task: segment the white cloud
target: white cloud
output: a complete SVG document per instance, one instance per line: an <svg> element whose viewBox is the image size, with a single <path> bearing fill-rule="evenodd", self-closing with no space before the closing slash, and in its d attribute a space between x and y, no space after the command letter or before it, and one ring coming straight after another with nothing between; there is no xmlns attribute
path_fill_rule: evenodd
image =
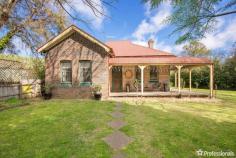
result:
<svg viewBox="0 0 236 158"><path fill-rule="evenodd" d="M205 44L209 49L216 49L230 46L231 47L232 42L236 41L236 19L234 20L230 20L229 22L225 23L225 21L220 20L219 25L216 29L219 31L213 33L207 34L205 38L200 41Z"/></svg>
<svg viewBox="0 0 236 158"><path fill-rule="evenodd" d="M90 23L96 28L98 29L101 28L102 25L105 18L105 17L100 14L99 12L100 12L106 15L108 14L108 12L105 6L103 5L102 0L93 0L92 2L94 6L95 6L98 11L95 11L95 14L93 11L90 7L85 4L84 3L82 0L69 0L69 4L73 4L69 6L67 5L66 4L66 9L67 9L71 12L69 13L73 13L73 15L78 16L86 20ZM81 15L76 15L75 11Z"/></svg>
<svg viewBox="0 0 236 158"><path fill-rule="evenodd" d="M178 45L170 44L168 40L162 41L160 41L156 38L152 38L154 37L158 37L158 33L162 30L168 27L168 25L164 24L163 25L163 20L168 16L171 14L171 8L169 4L164 3L160 10L158 10L154 15L153 12L148 12L146 11L145 15L147 16L138 26L135 31L132 35L133 39L133 42L140 45L147 46L147 41L151 38L156 40L154 47L157 49L173 53L174 54L179 55L183 50L183 46L187 43L185 43ZM206 34L206 37L199 41L205 44L209 49L228 48L232 46L232 43L236 41L236 19L231 19L219 18L218 21L215 26L215 31L210 33ZM147 9L150 5L146 5L145 8Z"/></svg>
<svg viewBox="0 0 236 158"><path fill-rule="evenodd" d="M145 12L145 16L150 16L151 14L151 5L150 1L149 1L145 3L144 6Z"/></svg>
<svg viewBox="0 0 236 158"><path fill-rule="evenodd" d="M143 46L147 47L147 41L135 40L133 41L132 42L132 43Z"/></svg>
<svg viewBox="0 0 236 158"><path fill-rule="evenodd" d="M138 26L132 35L133 39L133 43L147 47L148 45L147 41L150 39L154 39L155 43L154 44L154 48L164 51L166 51L175 54L179 54L182 50L183 45L171 45L163 41L159 41L156 37L158 32L168 27L168 26L164 21L171 13L171 6L168 2L164 2L158 9L151 10L150 5L148 2L145 6L145 14L146 18L142 20L142 21Z"/></svg>
<svg viewBox="0 0 236 158"><path fill-rule="evenodd" d="M153 17L150 12L150 5L148 5L146 6L146 10L145 14L147 15L147 18L143 20L142 21L136 29L134 33L132 35L135 39L139 40L143 40L147 38L147 36L154 35L166 27L167 27L167 25L164 21L171 13L171 7L169 3L163 3L159 8L161 9L157 10L154 11L157 11L155 15L154 13Z"/></svg>
<svg viewBox="0 0 236 158"><path fill-rule="evenodd" d="M161 50L169 52L176 55L181 55L182 50L183 52L183 46L186 44L182 43L184 44L174 45L176 44L171 45L164 42L159 42L161 43L157 43L156 48L160 49Z"/></svg>
<svg viewBox="0 0 236 158"><path fill-rule="evenodd" d="M152 11L151 12L150 5L151 4L146 4L145 7L145 14L146 18L142 20L142 21L138 26L132 35L133 39L133 43L144 46L148 47L147 41L150 39L155 39L154 48L165 51L175 54L179 54L182 50L183 45L171 45L166 43L162 41L159 41L156 37L158 32L168 27L168 26L164 21L171 13L171 5L168 3L163 3L159 8Z"/></svg>

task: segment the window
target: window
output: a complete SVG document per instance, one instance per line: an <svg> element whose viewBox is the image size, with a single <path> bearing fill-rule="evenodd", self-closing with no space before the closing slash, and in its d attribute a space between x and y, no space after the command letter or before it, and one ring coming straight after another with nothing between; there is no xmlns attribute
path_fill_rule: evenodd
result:
<svg viewBox="0 0 236 158"><path fill-rule="evenodd" d="M72 66L71 61L62 61L60 62L61 72L61 82L64 83L71 83L72 81Z"/></svg>
<svg viewBox="0 0 236 158"><path fill-rule="evenodd" d="M157 66L150 66L150 82L154 82L158 81L158 71Z"/></svg>
<svg viewBox="0 0 236 158"><path fill-rule="evenodd" d="M141 79L141 69L140 68L136 66L135 69L136 74L135 72L135 78L140 81Z"/></svg>
<svg viewBox="0 0 236 158"><path fill-rule="evenodd" d="M80 78L79 76L80 85L91 85L92 79L92 62L87 60L82 60L78 63L80 63L79 67L80 71Z"/></svg>

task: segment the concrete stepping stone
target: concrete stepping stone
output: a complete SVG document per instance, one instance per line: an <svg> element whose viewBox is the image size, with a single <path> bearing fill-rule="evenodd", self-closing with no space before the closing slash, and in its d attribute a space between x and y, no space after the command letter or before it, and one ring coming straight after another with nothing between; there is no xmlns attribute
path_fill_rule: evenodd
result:
<svg viewBox="0 0 236 158"><path fill-rule="evenodd" d="M124 114L118 111L114 111L116 112L112 112L111 115L113 118L120 118L124 117Z"/></svg>
<svg viewBox="0 0 236 158"><path fill-rule="evenodd" d="M112 121L107 124L114 129L116 129L117 130L126 125L126 123L124 121L120 120L114 120L116 121Z"/></svg>
<svg viewBox="0 0 236 158"><path fill-rule="evenodd" d="M124 153L120 152L118 152L114 154L112 158L125 158L126 157Z"/></svg>
<svg viewBox="0 0 236 158"><path fill-rule="evenodd" d="M116 102L116 108L122 108L122 104L118 102L117 104Z"/></svg>
<svg viewBox="0 0 236 158"><path fill-rule="evenodd" d="M118 131L115 131L115 132L111 134L104 138L103 139L109 146L115 150L119 150L125 147L130 143L131 143L133 139L129 137L122 132Z"/></svg>
<svg viewBox="0 0 236 158"><path fill-rule="evenodd" d="M121 111L122 109L122 107L121 106L117 106L113 109L116 111Z"/></svg>

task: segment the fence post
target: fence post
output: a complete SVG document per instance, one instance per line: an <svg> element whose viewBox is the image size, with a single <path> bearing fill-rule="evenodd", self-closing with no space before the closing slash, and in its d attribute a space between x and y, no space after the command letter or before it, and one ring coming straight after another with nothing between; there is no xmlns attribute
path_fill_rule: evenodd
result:
<svg viewBox="0 0 236 158"><path fill-rule="evenodd" d="M20 82L18 86L19 93L19 97L21 100L22 96L22 84Z"/></svg>

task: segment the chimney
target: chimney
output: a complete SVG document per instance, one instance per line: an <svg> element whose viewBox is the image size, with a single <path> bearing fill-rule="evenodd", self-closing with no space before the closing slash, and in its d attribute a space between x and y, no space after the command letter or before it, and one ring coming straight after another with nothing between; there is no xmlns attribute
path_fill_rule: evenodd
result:
<svg viewBox="0 0 236 158"><path fill-rule="evenodd" d="M153 49L154 44L154 40L150 39L148 41L148 47Z"/></svg>

